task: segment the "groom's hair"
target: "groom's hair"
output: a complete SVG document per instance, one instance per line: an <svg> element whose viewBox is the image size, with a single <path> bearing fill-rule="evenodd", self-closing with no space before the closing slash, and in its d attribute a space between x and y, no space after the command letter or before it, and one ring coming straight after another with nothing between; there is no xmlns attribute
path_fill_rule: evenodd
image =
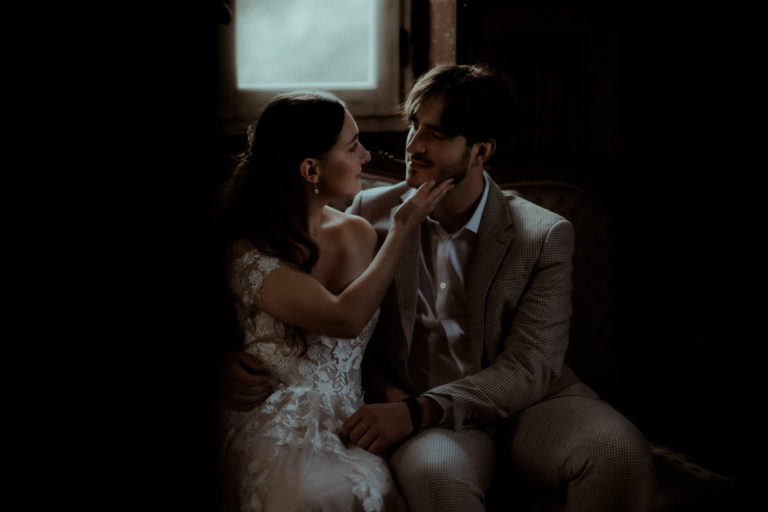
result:
<svg viewBox="0 0 768 512"><path fill-rule="evenodd" d="M485 65L443 65L435 67L423 74L415 83L403 107L403 116L406 122L410 122L416 112L426 100L436 97L442 97L443 108L441 128L450 137L462 135L471 143L495 139L498 145L511 137L513 124L517 118L514 91L510 81L504 74Z"/></svg>

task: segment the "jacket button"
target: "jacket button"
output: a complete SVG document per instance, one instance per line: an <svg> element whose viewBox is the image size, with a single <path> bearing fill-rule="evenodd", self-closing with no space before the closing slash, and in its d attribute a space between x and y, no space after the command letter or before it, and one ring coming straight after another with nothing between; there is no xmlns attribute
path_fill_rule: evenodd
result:
<svg viewBox="0 0 768 512"><path fill-rule="evenodd" d="M397 363L398 370L399 369L404 370L406 365L405 362L406 361L399 360Z"/></svg>

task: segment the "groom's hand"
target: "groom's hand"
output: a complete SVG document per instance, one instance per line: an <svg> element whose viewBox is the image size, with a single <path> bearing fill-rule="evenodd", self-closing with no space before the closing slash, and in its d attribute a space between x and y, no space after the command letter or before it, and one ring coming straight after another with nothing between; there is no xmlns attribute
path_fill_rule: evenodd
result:
<svg viewBox="0 0 768 512"><path fill-rule="evenodd" d="M385 455L407 438L412 431L410 412L407 405L403 402L395 402L391 403L378 403L364 405L344 422L339 435L347 443L351 443L377 455Z"/></svg>
<svg viewBox="0 0 768 512"><path fill-rule="evenodd" d="M268 369L261 360L250 354L243 352L231 352L224 361L221 367L220 391L223 402L230 408L237 411L249 411L262 404L273 391L270 381L270 377Z"/></svg>

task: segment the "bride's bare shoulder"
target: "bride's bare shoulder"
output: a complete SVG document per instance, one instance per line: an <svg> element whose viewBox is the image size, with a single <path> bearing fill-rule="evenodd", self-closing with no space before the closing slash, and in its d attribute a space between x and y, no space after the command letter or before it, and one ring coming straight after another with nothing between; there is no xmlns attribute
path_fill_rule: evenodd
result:
<svg viewBox="0 0 768 512"><path fill-rule="evenodd" d="M371 224L362 217L344 212L328 207L327 212L329 221L328 226L333 228L337 233L339 238L343 239L347 243L358 243L363 244L365 248L375 249L377 242L377 235L375 230Z"/></svg>

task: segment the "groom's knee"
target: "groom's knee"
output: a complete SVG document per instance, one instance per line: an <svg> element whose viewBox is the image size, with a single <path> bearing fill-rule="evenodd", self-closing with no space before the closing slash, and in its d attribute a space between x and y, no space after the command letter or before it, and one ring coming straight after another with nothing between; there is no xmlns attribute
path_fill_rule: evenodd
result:
<svg viewBox="0 0 768 512"><path fill-rule="evenodd" d="M597 417L591 422L574 431L569 440L572 446L564 471L569 482L567 492L569 506L579 511L578 503L585 505L584 509L601 510L643 510L652 490L654 479L653 458L645 438L631 422L617 414L609 417Z"/></svg>
<svg viewBox="0 0 768 512"><path fill-rule="evenodd" d="M482 510L485 499L485 491L473 479L467 479L446 467L437 460L419 462L395 472L395 477L398 482L411 510L415 512L434 511L461 511Z"/></svg>
<svg viewBox="0 0 768 512"><path fill-rule="evenodd" d="M621 416L617 415L613 417L597 417L581 428L571 431L571 435L567 442L571 445L570 455L566 469L571 480L577 480L593 472L607 475L632 475L641 480L652 479L653 467L652 455L643 434L630 422Z"/></svg>
<svg viewBox="0 0 768 512"><path fill-rule="evenodd" d="M488 433L474 432L456 432L444 429L431 429L406 442L393 456L390 462L394 475L412 511L417 512L432 510L448 511L455 510L484 510L484 497L489 485L493 468L493 443Z"/></svg>

